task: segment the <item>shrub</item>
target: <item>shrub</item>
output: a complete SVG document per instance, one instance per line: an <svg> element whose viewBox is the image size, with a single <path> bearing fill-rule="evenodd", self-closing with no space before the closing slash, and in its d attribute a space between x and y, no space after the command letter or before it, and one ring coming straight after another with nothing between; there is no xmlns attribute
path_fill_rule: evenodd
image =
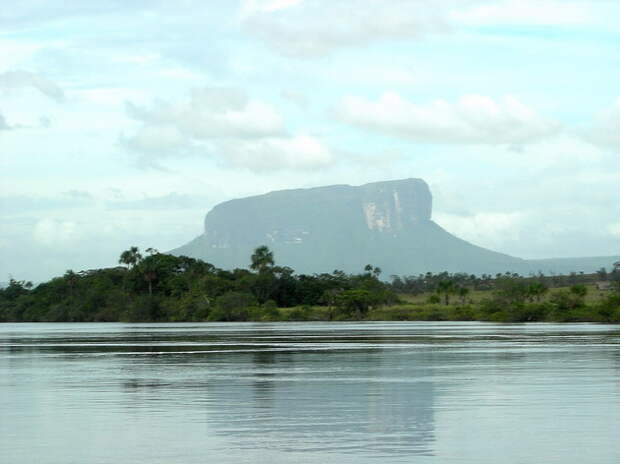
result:
<svg viewBox="0 0 620 464"><path fill-rule="evenodd" d="M237 292L228 292L216 299L216 308L209 314L208 321L248 321L249 309L258 305L253 295L249 293Z"/></svg>

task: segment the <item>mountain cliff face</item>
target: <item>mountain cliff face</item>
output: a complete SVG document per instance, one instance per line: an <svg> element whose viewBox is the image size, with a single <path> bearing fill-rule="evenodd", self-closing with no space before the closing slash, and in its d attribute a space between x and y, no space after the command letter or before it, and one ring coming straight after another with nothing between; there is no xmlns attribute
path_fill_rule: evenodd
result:
<svg viewBox="0 0 620 464"><path fill-rule="evenodd" d="M381 267L386 275L448 270L474 273L501 272L520 266L523 260L477 247L453 236L432 221L432 196L426 183L420 179L406 179L396 181L380 182L357 186L339 185L315 188L279 191L222 203L213 208L205 217L205 233L186 245L171 252L175 255L183 254L203 259L223 268L247 267L253 248L265 244L273 250L278 264L289 266L301 273L330 272L336 269L359 273L367 263Z"/></svg>
<svg viewBox="0 0 620 464"><path fill-rule="evenodd" d="M372 183L360 186L337 185L317 188L277 191L262 195L228 201L215 206L206 216L204 234L170 253L200 258L224 269L248 266L253 249L266 244L274 253L277 264L289 266L299 273L314 273L331 272L337 269L353 273L361 272L366 264L380 266L385 276L447 271L479 274L504 272L533 273L541 271L545 273L593 272L601 267L608 267L620 257L526 260L484 249L453 236L432 221L432 196L427 185L422 179L409 179Z"/></svg>
<svg viewBox="0 0 620 464"><path fill-rule="evenodd" d="M382 182L353 187L344 185L272 192L264 195L229 201L216 206L205 218L205 239L211 249L226 249L246 243L252 245L264 243L270 246L288 245L295 246L311 244L341 232L353 233L398 234L414 228L416 224L429 221L432 207L432 198L426 183L418 179L408 179L404 181Z"/></svg>

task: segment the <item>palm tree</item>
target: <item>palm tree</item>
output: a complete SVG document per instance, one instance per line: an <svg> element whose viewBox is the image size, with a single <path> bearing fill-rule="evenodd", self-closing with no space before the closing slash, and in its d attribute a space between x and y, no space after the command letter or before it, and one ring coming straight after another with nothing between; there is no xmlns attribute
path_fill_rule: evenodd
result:
<svg viewBox="0 0 620 464"><path fill-rule="evenodd" d="M367 264L364 268L364 270L367 274L369 276L373 276L376 278L378 278L382 271L381 268L372 266L371 264Z"/></svg>
<svg viewBox="0 0 620 464"><path fill-rule="evenodd" d="M444 293L444 301L445 305L450 305L450 295L454 293L456 289L454 281L450 280L441 280L438 284L436 290L438 294Z"/></svg>
<svg viewBox="0 0 620 464"><path fill-rule="evenodd" d="M611 274L614 285L619 293L620 291L620 261L618 261L613 264L613 270Z"/></svg>
<svg viewBox="0 0 620 464"><path fill-rule="evenodd" d="M70 297L72 298L74 294L74 287L79 277L73 270L67 270L63 276L67 283L68 284Z"/></svg>
<svg viewBox="0 0 620 464"><path fill-rule="evenodd" d="M119 263L126 265L130 270L142 261L142 256L139 252L139 247L133 246L128 250L123 251L119 259Z"/></svg>
<svg viewBox="0 0 620 464"><path fill-rule="evenodd" d="M149 256L139 262L139 266L135 269L141 273L144 280L148 285L149 296L153 296L153 283L159 280L161 276L161 261L157 251L153 249L148 249Z"/></svg>
<svg viewBox="0 0 620 464"><path fill-rule="evenodd" d="M608 275L607 271L605 267L601 267L598 271L596 271L597 276L600 280L605 281L607 280Z"/></svg>
<svg viewBox="0 0 620 464"><path fill-rule="evenodd" d="M143 274L144 280L148 283L148 287L149 295L151 298L153 292L152 288L153 280L154 282L157 278L157 274L155 270L151 269L146 269Z"/></svg>
<svg viewBox="0 0 620 464"><path fill-rule="evenodd" d="M267 246L263 245L255 249L251 257L251 261L250 268L255 271L262 273L267 270L268 270L274 266L274 258L272 253Z"/></svg>
<svg viewBox="0 0 620 464"><path fill-rule="evenodd" d="M459 286L456 291L461 300L461 304L465 304L466 299L470 292L470 289L466 287L463 287Z"/></svg>

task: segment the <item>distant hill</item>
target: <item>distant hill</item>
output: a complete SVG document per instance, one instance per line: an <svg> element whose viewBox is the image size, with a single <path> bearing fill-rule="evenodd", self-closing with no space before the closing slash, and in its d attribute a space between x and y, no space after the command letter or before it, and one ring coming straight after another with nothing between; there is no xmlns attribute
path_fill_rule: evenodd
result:
<svg viewBox="0 0 620 464"><path fill-rule="evenodd" d="M613 263L620 261L620 256L601 256L599 257L563 258L553 258L545 259L527 260L528 268L535 272L539 271L548 274L568 274L572 272L577 272L592 273L606 267L607 272L613 270Z"/></svg>
<svg viewBox="0 0 620 464"><path fill-rule="evenodd" d="M289 266L300 273L331 272L336 269L348 272L359 272L369 263L382 269L385 276L447 271L479 274L511 271L524 274L541 271L547 273L592 272L602 267L610 268L620 257L533 260L525 260L476 246L451 234L432 221L432 196L427 184L422 179L409 179L372 183L359 186L338 185L314 188L277 191L261 195L228 201L215 206L205 217L205 232L187 244L170 252L175 255L185 255L203 259L221 268L248 267L250 254L256 247L264 244L272 249L278 264Z"/></svg>

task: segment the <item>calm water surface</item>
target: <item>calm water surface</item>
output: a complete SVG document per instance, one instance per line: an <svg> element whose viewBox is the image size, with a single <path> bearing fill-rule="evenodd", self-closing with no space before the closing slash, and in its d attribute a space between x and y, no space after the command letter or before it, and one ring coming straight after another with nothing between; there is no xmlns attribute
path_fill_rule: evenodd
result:
<svg viewBox="0 0 620 464"><path fill-rule="evenodd" d="M332 324L289 323L274 324L0 324L0 462L9 464L134 463L410 463L620 463L620 326L584 325L508 325L473 323L386 323Z"/></svg>

